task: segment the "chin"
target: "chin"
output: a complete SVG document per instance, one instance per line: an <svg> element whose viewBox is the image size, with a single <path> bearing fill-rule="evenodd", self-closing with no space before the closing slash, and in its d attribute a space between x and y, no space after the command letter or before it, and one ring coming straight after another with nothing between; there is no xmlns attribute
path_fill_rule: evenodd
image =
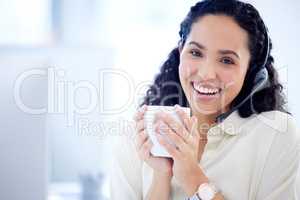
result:
<svg viewBox="0 0 300 200"><path fill-rule="evenodd" d="M206 105L206 106L202 104L200 104L197 102L194 102L190 103L192 110L196 113L207 115L211 115L215 114L220 113L220 109L221 110L219 107L211 105L212 106Z"/></svg>

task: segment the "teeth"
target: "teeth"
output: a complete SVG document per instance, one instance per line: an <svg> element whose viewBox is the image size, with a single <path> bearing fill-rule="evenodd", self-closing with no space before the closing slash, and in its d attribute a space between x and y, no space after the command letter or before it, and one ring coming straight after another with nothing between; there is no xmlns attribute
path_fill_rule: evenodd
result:
<svg viewBox="0 0 300 200"><path fill-rule="evenodd" d="M219 89L215 88L212 89L203 87L204 86L200 86L194 83L194 85L193 83L195 89L199 92L202 93L211 94L218 93L219 91Z"/></svg>

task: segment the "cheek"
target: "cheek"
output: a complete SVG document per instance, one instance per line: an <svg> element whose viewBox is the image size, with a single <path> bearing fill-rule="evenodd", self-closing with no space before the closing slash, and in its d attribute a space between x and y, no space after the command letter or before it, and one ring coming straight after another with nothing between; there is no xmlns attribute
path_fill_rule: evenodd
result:
<svg viewBox="0 0 300 200"><path fill-rule="evenodd" d="M223 85L224 84L228 94L229 92L231 97L231 95L237 96L241 89L243 85L244 79L245 76L243 72L233 72L229 73L224 73L221 77Z"/></svg>
<svg viewBox="0 0 300 200"><path fill-rule="evenodd" d="M220 81L221 81L221 83L225 85L225 87L227 86L234 85L236 81L236 75L235 77L234 72L228 71L224 72L222 72L218 73Z"/></svg>
<svg viewBox="0 0 300 200"><path fill-rule="evenodd" d="M237 88L242 86L245 75L246 74L242 71L235 69L231 70L221 71L217 74L219 74L219 78L224 85L225 83L225 86Z"/></svg>
<svg viewBox="0 0 300 200"><path fill-rule="evenodd" d="M193 63L186 61L185 62L184 60L180 62L179 67L179 75L181 80L184 81L184 80L189 78L193 76L196 72L197 74L197 67L195 67Z"/></svg>

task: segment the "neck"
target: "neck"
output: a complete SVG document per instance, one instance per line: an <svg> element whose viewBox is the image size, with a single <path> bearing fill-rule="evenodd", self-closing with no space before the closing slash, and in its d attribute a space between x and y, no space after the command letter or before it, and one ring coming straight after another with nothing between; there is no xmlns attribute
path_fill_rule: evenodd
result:
<svg viewBox="0 0 300 200"><path fill-rule="evenodd" d="M230 107L228 106L225 107L225 108L220 111L214 113L208 114L200 112L193 112L194 109L192 109L192 115L193 115L197 118L198 122L198 129L202 137L206 139L207 137L207 133L210 128L216 125L216 118L222 113L229 111Z"/></svg>
<svg viewBox="0 0 300 200"><path fill-rule="evenodd" d="M198 129L202 137L206 138L207 133L210 128L216 124L215 120L218 115L219 114L209 114L197 113L193 115L195 115L198 121Z"/></svg>

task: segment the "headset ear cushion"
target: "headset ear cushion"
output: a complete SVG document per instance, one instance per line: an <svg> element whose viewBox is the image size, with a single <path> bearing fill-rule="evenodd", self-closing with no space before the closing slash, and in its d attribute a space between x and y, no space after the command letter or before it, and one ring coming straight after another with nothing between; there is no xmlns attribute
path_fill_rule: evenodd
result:
<svg viewBox="0 0 300 200"><path fill-rule="evenodd" d="M260 82L267 79L268 77L268 72L266 68L265 67L261 69L256 73L254 80L254 83Z"/></svg>
<svg viewBox="0 0 300 200"><path fill-rule="evenodd" d="M256 74L253 82L253 90L255 90L255 92L256 92L266 87L267 86L268 78L268 72L266 68L265 67L261 68Z"/></svg>

